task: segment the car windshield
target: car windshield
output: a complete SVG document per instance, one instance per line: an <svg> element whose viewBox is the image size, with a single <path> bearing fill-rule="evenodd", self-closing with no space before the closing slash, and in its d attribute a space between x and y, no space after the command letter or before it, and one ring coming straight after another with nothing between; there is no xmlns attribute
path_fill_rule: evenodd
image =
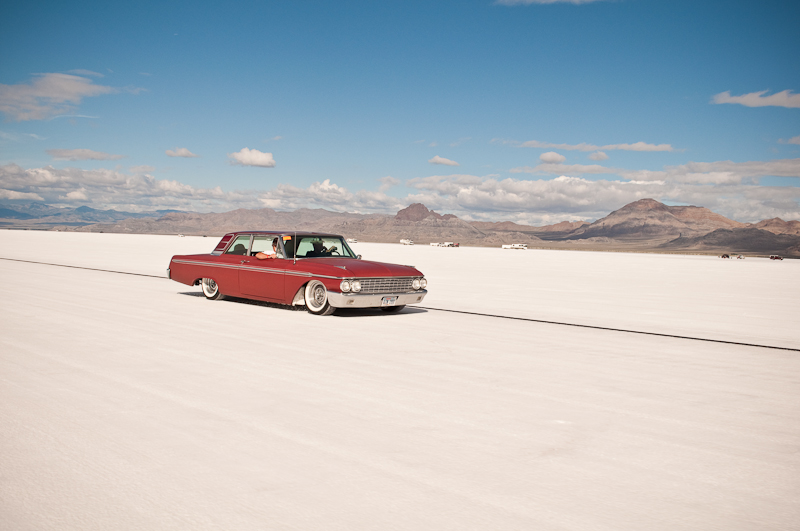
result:
<svg viewBox="0 0 800 531"><path fill-rule="evenodd" d="M301 235L297 235L297 258L339 257L356 258L355 254L341 237L337 236ZM294 238L294 234L291 238L284 237L284 245L289 256L292 258L291 249Z"/></svg>

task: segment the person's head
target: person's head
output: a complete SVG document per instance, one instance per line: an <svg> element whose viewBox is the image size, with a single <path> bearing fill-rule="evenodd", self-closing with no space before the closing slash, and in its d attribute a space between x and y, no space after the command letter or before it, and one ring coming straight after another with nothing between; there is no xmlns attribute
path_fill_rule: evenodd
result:
<svg viewBox="0 0 800 531"><path fill-rule="evenodd" d="M278 240L277 236L276 238L274 238L272 242L272 246L273 250L277 251Z"/></svg>
<svg viewBox="0 0 800 531"><path fill-rule="evenodd" d="M318 240L317 241L313 241L312 244L314 251L322 251L323 249L323 242Z"/></svg>

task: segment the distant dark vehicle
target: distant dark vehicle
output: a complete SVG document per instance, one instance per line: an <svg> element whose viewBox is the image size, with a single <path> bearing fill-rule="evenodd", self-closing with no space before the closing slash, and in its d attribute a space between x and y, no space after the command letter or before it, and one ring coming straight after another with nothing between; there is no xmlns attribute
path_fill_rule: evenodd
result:
<svg viewBox="0 0 800 531"><path fill-rule="evenodd" d="M770 255L770 260L783 260L783 258L781 256L777 255Z"/></svg>
<svg viewBox="0 0 800 531"><path fill-rule="evenodd" d="M723 254L722 253L721 258L725 259L729 259L730 257L730 255L728 254Z"/></svg>

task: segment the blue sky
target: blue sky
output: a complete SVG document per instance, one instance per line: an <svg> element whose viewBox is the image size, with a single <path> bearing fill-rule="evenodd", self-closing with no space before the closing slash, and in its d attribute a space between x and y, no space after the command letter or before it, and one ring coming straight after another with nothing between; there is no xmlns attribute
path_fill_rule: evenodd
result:
<svg viewBox="0 0 800 531"><path fill-rule="evenodd" d="M219 212L239 208L326 208L340 211L393 213L413 202L469 219L508 220L536 224L578 219L592 220L637 199L651 197L667 203L705 206L741 222L769 218L800 219L800 3L787 1L668 1L642 0L551 2L505 0L299 2L136 2L20 2L0 8L0 198L7 203L42 200L51 204L137 211L166 208Z"/></svg>

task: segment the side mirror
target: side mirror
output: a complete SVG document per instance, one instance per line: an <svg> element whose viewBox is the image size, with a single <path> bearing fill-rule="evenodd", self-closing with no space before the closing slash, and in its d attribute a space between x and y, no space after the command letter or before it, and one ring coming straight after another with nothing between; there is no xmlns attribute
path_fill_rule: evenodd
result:
<svg viewBox="0 0 800 531"><path fill-rule="evenodd" d="M361 253L360 255L359 253L356 258L360 260L362 257Z"/></svg>

